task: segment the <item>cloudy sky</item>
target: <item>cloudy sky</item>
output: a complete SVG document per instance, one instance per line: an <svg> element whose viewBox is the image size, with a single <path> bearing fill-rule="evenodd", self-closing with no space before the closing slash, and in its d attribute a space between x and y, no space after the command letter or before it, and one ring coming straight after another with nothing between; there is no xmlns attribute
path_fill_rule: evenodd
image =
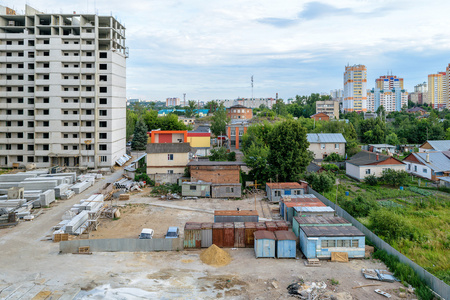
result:
<svg viewBox="0 0 450 300"><path fill-rule="evenodd" d="M170 97L182 97L185 92L187 99L211 100L252 96L250 77L254 75L254 97L274 97L277 92L282 99L318 92L328 92L333 89L343 88L343 74L345 65L364 64L368 70L368 88L373 88L376 77L390 73L404 78L406 88L412 92L414 85L428 80L426 75L444 70L450 62L450 37L448 33L450 4L448 0L419 1L415 0L344 0L337 1L269 0L224 1L212 0L120 0L0 0L0 4L22 11L26 3L42 11L49 13L85 12L116 16L125 26L130 56L127 62L127 97L160 100Z"/></svg>

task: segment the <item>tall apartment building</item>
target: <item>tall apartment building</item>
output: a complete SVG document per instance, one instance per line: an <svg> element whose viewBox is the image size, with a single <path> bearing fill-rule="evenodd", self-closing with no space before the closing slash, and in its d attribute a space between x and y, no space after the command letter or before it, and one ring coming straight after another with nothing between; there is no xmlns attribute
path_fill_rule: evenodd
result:
<svg viewBox="0 0 450 300"><path fill-rule="evenodd" d="M377 88L368 91L368 110L374 112L382 105L386 111L386 112L401 111L402 108L408 104L408 92L402 89L396 88L384 90Z"/></svg>
<svg viewBox="0 0 450 300"><path fill-rule="evenodd" d="M408 100L418 104L422 104L429 103L428 100L428 92L427 83L425 82L421 83L423 84L419 84L415 86L414 87L414 91L413 93L409 93L408 98Z"/></svg>
<svg viewBox="0 0 450 300"><path fill-rule="evenodd" d="M351 66L346 66L344 74L344 89L343 110L346 112L350 112L354 111L359 112L363 111L363 112L367 111L367 68L363 65L355 65Z"/></svg>
<svg viewBox="0 0 450 300"><path fill-rule="evenodd" d="M316 101L316 114L320 113L324 113L329 116L330 119L339 119L339 101L329 100L325 100L327 101Z"/></svg>
<svg viewBox="0 0 450 300"><path fill-rule="evenodd" d="M96 168L112 166L125 152L126 120L126 64L127 50L125 46L125 28L114 17L91 14L45 14L27 6L23 15L0 14L0 167L12 167L12 163L26 164L35 163L37 167L63 166Z"/></svg>
<svg viewBox="0 0 450 300"><path fill-rule="evenodd" d="M439 72L436 74L432 74L428 75L428 100L432 107L436 109L445 107L447 103L444 100L444 93L445 87L445 83L444 85L446 72Z"/></svg>
<svg viewBox="0 0 450 300"><path fill-rule="evenodd" d="M450 106L450 64L447 65L446 70L443 80L443 94L444 100L443 100L447 108L449 108Z"/></svg>
<svg viewBox="0 0 450 300"><path fill-rule="evenodd" d="M166 98L166 107L176 106L180 106L181 102L180 103L180 98Z"/></svg>
<svg viewBox="0 0 450 300"><path fill-rule="evenodd" d="M403 78L398 78L397 76L391 75L383 75L385 76L381 76L375 80L376 82L376 88L380 89L381 90L386 90L390 89L391 90L395 88L398 89L404 89L403 82L404 82Z"/></svg>

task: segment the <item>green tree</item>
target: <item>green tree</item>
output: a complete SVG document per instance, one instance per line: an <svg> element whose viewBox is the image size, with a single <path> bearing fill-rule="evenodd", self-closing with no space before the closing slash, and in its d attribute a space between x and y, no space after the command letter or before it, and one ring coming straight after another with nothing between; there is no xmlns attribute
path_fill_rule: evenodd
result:
<svg viewBox="0 0 450 300"><path fill-rule="evenodd" d="M386 169L382 171L382 174L380 178L380 181L382 181L386 184L394 186L404 186L408 181L409 176L407 172L403 170L400 170Z"/></svg>
<svg viewBox="0 0 450 300"><path fill-rule="evenodd" d="M287 116L288 114L287 106L286 105L282 99L278 99L274 105L273 104L272 110L277 114L275 115L282 116Z"/></svg>
<svg viewBox="0 0 450 300"><path fill-rule="evenodd" d="M356 218L361 217L365 217L369 215L372 211L378 210L379 206L377 202L375 200L366 198L361 196L357 196L357 197L351 200L340 200L339 203L340 206L351 215Z"/></svg>
<svg viewBox="0 0 450 300"><path fill-rule="evenodd" d="M396 134L394 133L392 133L387 136L386 137L386 143L392 145L394 145L395 146L400 144L399 140Z"/></svg>
<svg viewBox="0 0 450 300"><path fill-rule="evenodd" d="M249 169L250 169L249 173L250 177L257 181L263 185L271 178L271 170L268 165L269 146L259 146L255 144L251 144L248 148L245 153L244 161Z"/></svg>
<svg viewBox="0 0 450 300"><path fill-rule="evenodd" d="M126 112L126 138L127 140L130 138L134 131L137 119L137 114L133 111L129 109L127 109Z"/></svg>
<svg viewBox="0 0 450 300"><path fill-rule="evenodd" d="M229 118L227 118L226 111L226 110L222 102L214 113L212 119L211 130L214 135L217 136L225 134L226 128L227 123L229 122Z"/></svg>
<svg viewBox="0 0 450 300"><path fill-rule="evenodd" d="M193 117L195 115L196 103L195 101L190 100L188 101L188 105L185 109L185 116L189 118Z"/></svg>
<svg viewBox="0 0 450 300"><path fill-rule="evenodd" d="M300 123L293 120L288 120L281 123L277 124L270 134L268 141L269 151L268 162L273 171L278 177L278 181L297 181L304 172L311 161L308 151L309 143L306 138L306 129L300 125Z"/></svg>
<svg viewBox="0 0 450 300"><path fill-rule="evenodd" d="M211 149L211 153L209 157L209 160L212 161L236 161L236 153L234 152L227 153L227 149L224 147L219 147L221 148L217 148Z"/></svg>
<svg viewBox="0 0 450 300"><path fill-rule="evenodd" d="M314 172L312 173L308 173L305 177L306 180L313 189L320 193L326 192L331 190L335 183L335 177L333 173L329 172L324 172L316 173L318 172Z"/></svg>
<svg viewBox="0 0 450 300"><path fill-rule="evenodd" d="M146 148L148 136L147 135L147 127L143 120L141 118L137 120L135 127L133 138L131 145L132 149L137 150L145 150Z"/></svg>
<svg viewBox="0 0 450 300"><path fill-rule="evenodd" d="M445 134L445 138L446 140L450 140L450 128L447 128Z"/></svg>

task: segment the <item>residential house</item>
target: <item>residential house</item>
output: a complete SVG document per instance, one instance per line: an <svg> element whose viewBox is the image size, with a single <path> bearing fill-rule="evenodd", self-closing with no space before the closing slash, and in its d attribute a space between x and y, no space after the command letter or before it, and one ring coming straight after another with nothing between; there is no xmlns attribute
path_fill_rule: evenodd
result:
<svg viewBox="0 0 450 300"><path fill-rule="evenodd" d="M439 151L446 151L450 150L450 140L429 140L419 146L419 152Z"/></svg>
<svg viewBox="0 0 450 300"><path fill-rule="evenodd" d="M314 119L316 121L329 121L330 119L330 117L326 114L322 112L318 113L317 113L310 116L310 118Z"/></svg>
<svg viewBox="0 0 450 300"><path fill-rule="evenodd" d="M315 172L319 173L324 171L324 170L320 165L316 164L313 162L312 162L307 166L306 171L307 173L311 173Z"/></svg>
<svg viewBox="0 0 450 300"><path fill-rule="evenodd" d="M302 195L306 193L307 189L307 183L305 182L300 183L296 182L282 182L278 183L266 183L266 190L267 196L269 201L274 202L279 202L283 196L288 195Z"/></svg>
<svg viewBox="0 0 450 300"><path fill-rule="evenodd" d="M228 140L228 146L231 150L235 150L239 149L240 145L242 142L242 136L246 133L248 128L251 124L247 121L242 121L232 120L231 123L226 126L226 132Z"/></svg>
<svg viewBox="0 0 450 300"><path fill-rule="evenodd" d="M427 111L424 109L420 107L412 107L414 108L407 109L406 112L409 113L419 113L423 116L425 114L427 114Z"/></svg>
<svg viewBox="0 0 450 300"><path fill-rule="evenodd" d="M345 154L345 149L346 141L341 133L309 133L307 135L307 139L310 144L308 149L314 153L315 159L321 159L325 158L332 153L335 153L344 156Z"/></svg>
<svg viewBox="0 0 450 300"><path fill-rule="evenodd" d="M382 153L383 151L388 154L391 153L391 154L395 152L396 146L387 144L370 144L368 145L368 149L371 153L372 152Z"/></svg>
<svg viewBox="0 0 450 300"><path fill-rule="evenodd" d="M326 114L329 118L330 119L339 119L339 105L340 107L339 101L331 100L326 100L324 101L316 101L316 114L321 113L322 113Z"/></svg>
<svg viewBox="0 0 450 300"><path fill-rule="evenodd" d="M411 174L431 180L436 181L440 180L441 177L448 177L450 174L450 160L446 153L442 152L415 152L417 153L412 153L406 157L403 161L406 165L406 171ZM447 150L447 154L450 155L449 153Z"/></svg>
<svg viewBox="0 0 450 300"><path fill-rule="evenodd" d="M179 177L183 176L185 168L189 161L191 148L189 143L165 143L159 144L155 143L147 145L147 175L156 182L161 183L176 183Z"/></svg>
<svg viewBox="0 0 450 300"><path fill-rule="evenodd" d="M211 182L211 196L214 198L237 198L241 197L241 193L240 172L241 166L245 165L244 163L236 161L219 161L199 160L195 160L188 163L188 166L190 170L191 178L191 182L201 181Z"/></svg>
<svg viewBox="0 0 450 300"><path fill-rule="evenodd" d="M196 130L191 131L181 130L168 130L164 131L160 130L153 130L148 134L149 136L148 143L189 143L192 148L193 153L198 156L206 156L210 154L211 134L209 128L205 127L200 127Z"/></svg>
<svg viewBox="0 0 450 300"><path fill-rule="evenodd" d="M401 153L406 152L414 152L415 147L416 148L419 148L420 145L414 144L403 144L399 146L400 149L399 150Z"/></svg>
<svg viewBox="0 0 450 300"><path fill-rule="evenodd" d="M346 161L346 175L362 182L366 176L370 175L374 175L379 178L382 174L382 171L386 169L392 169L397 171L401 170L405 171L406 169L405 163L393 157L371 152L365 151L364 150L351 157L351 159Z"/></svg>

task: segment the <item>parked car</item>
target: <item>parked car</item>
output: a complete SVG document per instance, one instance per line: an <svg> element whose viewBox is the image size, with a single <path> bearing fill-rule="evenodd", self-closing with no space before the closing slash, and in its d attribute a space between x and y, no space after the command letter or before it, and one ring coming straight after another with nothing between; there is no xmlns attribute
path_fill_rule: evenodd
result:
<svg viewBox="0 0 450 300"><path fill-rule="evenodd" d="M179 236L179 228L177 227L169 227L169 228L165 236L165 238L178 238Z"/></svg>
<svg viewBox="0 0 450 300"><path fill-rule="evenodd" d="M154 229L144 228L141 232L139 236L139 239L152 239L154 231L152 230Z"/></svg>

